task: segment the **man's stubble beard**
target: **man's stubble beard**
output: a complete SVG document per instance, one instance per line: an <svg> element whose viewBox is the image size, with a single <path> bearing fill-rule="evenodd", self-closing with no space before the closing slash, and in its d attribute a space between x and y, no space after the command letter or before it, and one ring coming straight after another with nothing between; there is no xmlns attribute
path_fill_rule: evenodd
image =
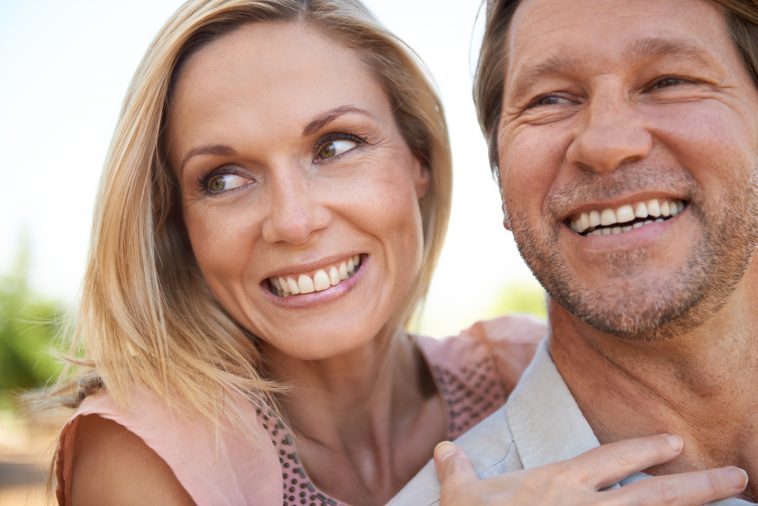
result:
<svg viewBox="0 0 758 506"><path fill-rule="evenodd" d="M542 241L530 228L522 209L515 209L506 217L523 258L553 300L576 317L598 330L626 339L640 341L660 340L683 334L703 324L723 307L748 268L758 245L758 163L748 183L730 195L733 199L706 212L694 198L687 209L702 225L703 235L692 247L684 265L661 280L632 275L639 266L643 266L650 253L647 248L617 252L606 256L607 265L618 277L609 280L610 286L590 288L579 282L576 274L572 273L558 247L558 227L553 227Z"/></svg>

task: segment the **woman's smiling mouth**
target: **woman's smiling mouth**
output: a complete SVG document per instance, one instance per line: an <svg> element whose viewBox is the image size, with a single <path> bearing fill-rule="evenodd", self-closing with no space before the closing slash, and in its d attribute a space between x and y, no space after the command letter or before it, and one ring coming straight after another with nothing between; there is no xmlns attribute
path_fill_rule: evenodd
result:
<svg viewBox="0 0 758 506"><path fill-rule="evenodd" d="M285 298L322 291L337 285L349 279L361 268L361 255L355 255L347 259L310 272L292 274L284 276L277 276L268 278L265 283L270 292L279 297Z"/></svg>

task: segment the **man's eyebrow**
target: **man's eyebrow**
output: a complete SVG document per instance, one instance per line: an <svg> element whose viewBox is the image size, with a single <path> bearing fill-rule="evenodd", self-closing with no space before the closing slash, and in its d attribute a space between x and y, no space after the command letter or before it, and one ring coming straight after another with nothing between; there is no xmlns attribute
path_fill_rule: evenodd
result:
<svg viewBox="0 0 758 506"><path fill-rule="evenodd" d="M624 59L661 57L676 58L686 57L696 60L700 65L712 66L713 62L707 50L687 40L655 37L646 37L636 41L622 53ZM532 66L519 71L513 80L511 86L512 92L510 97L515 103L519 103L530 88L547 76L570 74L580 63L578 58L553 55Z"/></svg>
<svg viewBox="0 0 758 506"><path fill-rule="evenodd" d="M518 71L513 80L511 86L512 92L510 95L510 100L516 103L520 103L528 90L538 83L544 78L551 75L561 75L569 74L579 63L577 58L571 57L556 56L554 55L534 65Z"/></svg>
<svg viewBox="0 0 758 506"><path fill-rule="evenodd" d="M698 61L698 63L709 66L712 64L712 58L708 57L709 53L706 49L688 40L682 39L663 38L655 37L647 37L635 41L626 52L625 56L670 57L680 57L685 56Z"/></svg>
<svg viewBox="0 0 758 506"><path fill-rule="evenodd" d="M233 148L226 145L220 144L214 144L212 145L206 145L193 148L185 155L179 165L179 172L181 173L184 166L190 158L200 155L230 156L231 156L237 153Z"/></svg>
<svg viewBox="0 0 758 506"><path fill-rule="evenodd" d="M348 113L357 113L375 119L375 117L367 111L358 107L350 105L344 105L332 109L321 114L307 124L303 130L302 135L304 137L311 135L319 130L329 123Z"/></svg>

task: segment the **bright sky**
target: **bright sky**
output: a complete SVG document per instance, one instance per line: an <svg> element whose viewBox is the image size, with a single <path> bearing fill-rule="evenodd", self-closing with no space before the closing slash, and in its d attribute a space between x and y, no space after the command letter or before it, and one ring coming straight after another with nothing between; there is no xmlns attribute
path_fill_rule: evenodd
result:
<svg viewBox="0 0 758 506"><path fill-rule="evenodd" d="M97 1L93 0L36 0L32 2L0 0L0 169L3 183L0 187L0 273L8 269L22 231L28 234L32 247L32 284L38 291L69 303L76 299L87 251L90 222L100 171L127 85L147 46L162 24L180 4L174 0ZM471 96L471 83L481 32L481 19L476 23L480 0L364 0L377 17L418 52L431 71L445 106L452 139L455 177L453 211L447 243L427 302L422 330L435 336L455 332L488 313L494 299L510 282L534 282L518 254L509 233L502 229L499 197L488 167L485 144L476 121Z"/></svg>

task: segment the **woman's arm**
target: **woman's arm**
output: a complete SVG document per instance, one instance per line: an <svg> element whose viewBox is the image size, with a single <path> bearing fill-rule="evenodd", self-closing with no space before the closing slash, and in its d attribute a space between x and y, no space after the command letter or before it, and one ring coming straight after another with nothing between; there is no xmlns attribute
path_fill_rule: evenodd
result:
<svg viewBox="0 0 758 506"><path fill-rule="evenodd" d="M441 483L441 506L482 505L496 505L500 506L532 504L551 505L663 505L676 506L697 505L739 494L747 484L747 476L741 469L730 467L653 477L617 489L599 491L634 473L673 459L682 452L681 438L663 435L615 442L596 448L574 458L542 467L512 472L482 480L461 449L450 443L441 443L435 450L435 464Z"/></svg>
<svg viewBox="0 0 758 506"><path fill-rule="evenodd" d="M71 505L82 506L153 504L176 506L194 505L193 501L181 485L168 465L136 435L117 423L96 415L88 415L80 419L74 446L71 489Z"/></svg>

